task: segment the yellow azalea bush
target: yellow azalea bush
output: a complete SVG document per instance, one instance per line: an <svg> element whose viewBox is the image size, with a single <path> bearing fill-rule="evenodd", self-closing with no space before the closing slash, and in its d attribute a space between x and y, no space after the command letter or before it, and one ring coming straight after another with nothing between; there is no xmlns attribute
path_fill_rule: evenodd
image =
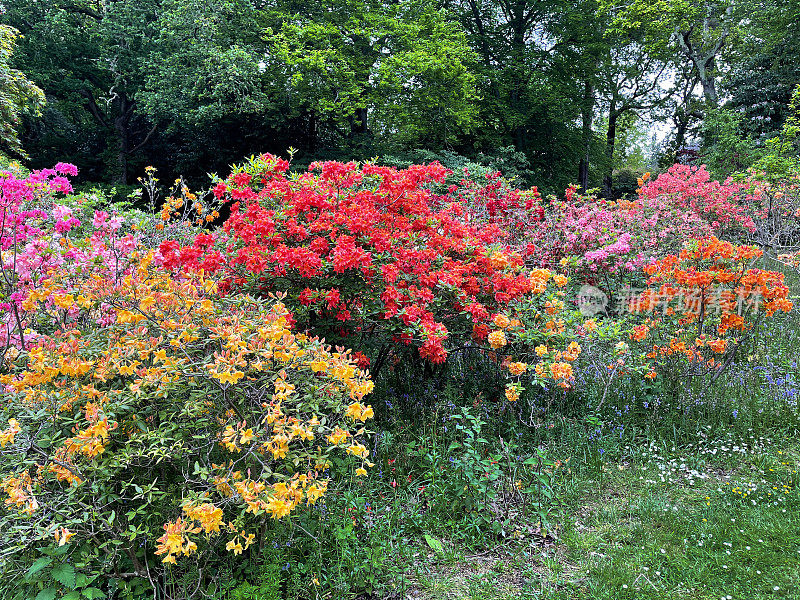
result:
<svg viewBox="0 0 800 600"><path fill-rule="evenodd" d="M292 318L278 295L266 299L218 294L217 282L201 275L174 277L159 267L156 253L139 249L127 256L131 266L118 277L53 272L25 297L25 311L53 318L54 330L34 336L24 348L7 347L0 379L5 394L0 423L0 494L6 515L15 526L0 534L4 548L19 546L12 538L22 530L27 541L44 540L61 546L87 542L105 549L103 564L110 574L124 572L150 580L186 555L207 561L218 555L242 553L254 543L263 544L269 522L285 518L320 501L328 489L334 463L362 475L370 465L364 425L374 414L366 399L374 387L368 373L359 369L349 352L292 330Z"/></svg>

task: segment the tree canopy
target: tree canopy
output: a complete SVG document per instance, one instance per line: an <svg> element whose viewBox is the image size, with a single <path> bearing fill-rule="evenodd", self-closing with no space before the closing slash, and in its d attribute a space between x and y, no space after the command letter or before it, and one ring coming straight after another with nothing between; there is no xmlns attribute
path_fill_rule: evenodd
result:
<svg viewBox="0 0 800 600"><path fill-rule="evenodd" d="M706 152L710 163L725 165L732 146L719 141L722 130L742 137L754 149L736 156L755 160L762 145L781 130L798 73L796 3L786 0L736 2L565 0L269 0L119 0L100 2L93 0L6 0L0 69L4 69L2 100L3 145L11 153L29 152L33 168L68 158L79 165L84 180L130 184L150 163L164 173L202 180L253 153L294 151L298 167L325 158L385 159L393 164L409 164L423 151L451 166L500 164L509 151L516 154L524 182L552 192L577 181L583 189L602 187L607 195L620 195L614 177L618 169L643 167L623 163L642 148L625 147L656 123L668 136L650 150L669 159Z"/></svg>

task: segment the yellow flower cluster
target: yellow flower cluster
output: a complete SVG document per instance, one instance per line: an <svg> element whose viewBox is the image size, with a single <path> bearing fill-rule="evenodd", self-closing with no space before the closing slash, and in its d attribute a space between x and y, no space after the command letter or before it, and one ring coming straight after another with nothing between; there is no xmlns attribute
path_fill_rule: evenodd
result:
<svg viewBox="0 0 800 600"><path fill-rule="evenodd" d="M511 384L506 387L505 391L505 395L508 401L513 402L519 399L520 395L520 391L518 386Z"/></svg>
<svg viewBox="0 0 800 600"><path fill-rule="evenodd" d="M359 427L375 413L363 400L375 388L367 373L359 369L349 352L291 331L289 313L279 298L266 302L247 297L221 298L215 295L217 283L201 276L176 279L153 267L153 252L130 258L138 261L130 274L117 280L92 275L81 281L62 279L57 273L25 300L30 311L65 310L61 319L66 325L48 335L41 335L0 378L16 404L49 410L48 421L63 430L62 443L51 446L35 471L5 474L0 483L6 505L29 514L41 508L32 490L47 490L49 481L79 486L93 479L99 455L126 450L147 427L129 408L144 398L143 411L167 398L179 417L217 423L218 452L229 452L233 458L207 475L228 507L239 507L241 517L266 513L279 520L302 504L312 505L327 492L328 482L320 476L332 463L327 457L338 450L360 459L357 474L366 474L368 449L358 438L366 431ZM169 564L198 550L192 534L218 535L223 522L223 508L210 499L184 505L184 516L166 524L156 552ZM0 446L18 443L23 426L13 417L0 432ZM248 548L248 537L240 533L232 541L233 552ZM61 531L56 540L68 542L73 533Z"/></svg>
<svg viewBox="0 0 800 600"><path fill-rule="evenodd" d="M29 473L26 471L19 474L6 476L4 479L0 480L0 488L7 496L5 503L6 506L15 506L25 514L32 515L39 507L39 503L33 495L32 484L32 480Z"/></svg>
<svg viewBox="0 0 800 600"><path fill-rule="evenodd" d="M213 503L196 504L190 503L184 506L183 509L188 518L197 521L202 530L206 533L219 532L222 521L223 513L222 509L217 507Z"/></svg>
<svg viewBox="0 0 800 600"><path fill-rule="evenodd" d="M161 560L167 564L175 564L177 556L184 555L190 555L197 551L197 544L188 537L187 533L196 533L200 531L200 527L193 527L191 523L186 521L179 517L175 522L166 523L164 526L165 533L162 537L158 538L155 554L159 556L163 554L167 555Z"/></svg>
<svg viewBox="0 0 800 600"><path fill-rule="evenodd" d="M507 344L507 340L504 331L493 331L488 334L488 340L492 348L496 350L503 347Z"/></svg>
<svg viewBox="0 0 800 600"><path fill-rule="evenodd" d="M355 421L356 420L363 422L375 416L372 407L363 405L359 402L354 403L350 404L345 414L346 416L351 418Z"/></svg>
<svg viewBox="0 0 800 600"><path fill-rule="evenodd" d="M232 539L226 544L226 550L231 551L236 555L240 555L243 551L248 549L254 542L255 538L255 534L248 534L244 531L241 531Z"/></svg>
<svg viewBox="0 0 800 600"><path fill-rule="evenodd" d="M90 402L85 405L86 420L90 423L89 427L82 430L74 437L67 440L64 446L65 454L70 457L78 453L88 457L95 457L104 452L109 436L109 431L113 431L118 427L116 422L109 423L108 419L100 414L100 407L96 404Z"/></svg>
<svg viewBox="0 0 800 600"><path fill-rule="evenodd" d="M0 447L5 447L7 443L13 444L16 436L21 430L19 422L13 418L8 419L8 428L0 432Z"/></svg>

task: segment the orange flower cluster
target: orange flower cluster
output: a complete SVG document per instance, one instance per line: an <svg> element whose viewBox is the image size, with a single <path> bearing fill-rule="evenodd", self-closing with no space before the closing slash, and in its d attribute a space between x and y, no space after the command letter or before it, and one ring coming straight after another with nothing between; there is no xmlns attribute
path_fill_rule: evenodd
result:
<svg viewBox="0 0 800 600"><path fill-rule="evenodd" d="M635 326L629 334L631 340L645 344L648 349L644 355L646 360L655 360L663 367L679 373L676 363L663 363L663 359L680 358L697 367L702 366L711 371L724 364L720 357L738 347L725 338L732 332L743 332L752 327L756 314L762 310L768 316L778 311L789 311L792 307L782 273L751 268L753 262L762 255L762 250L749 246L738 246L712 237L688 242L678 255L669 255L645 268L650 287L630 301L629 310L634 314L648 314L646 321ZM652 365L645 365L648 379L657 376Z"/></svg>
<svg viewBox="0 0 800 600"><path fill-rule="evenodd" d="M182 221L190 220L197 226L207 225L221 216L215 208L209 206L189 190L185 182L181 179L177 179L173 188L174 195L168 196L162 205L159 215L161 222L156 224L156 229L160 231L164 229L166 223L176 219ZM159 180L154 177L155 169L147 166L147 174L150 179L149 183L154 183Z"/></svg>
<svg viewBox="0 0 800 600"><path fill-rule="evenodd" d="M6 506L14 506L21 510L24 514L31 515L39 508L39 504L33 493L32 484L33 486L32 478L26 470L25 472L7 476L0 481L0 488L7 496L4 502Z"/></svg>
<svg viewBox="0 0 800 600"><path fill-rule="evenodd" d="M490 323L496 328L491 330L484 324L475 324L475 338L487 340L493 352L514 344L515 352L523 352L530 342L527 333L528 322L551 339L554 346L564 343L569 321L564 318L565 305L563 289L556 289L549 296L526 307L516 308L518 315L526 317L525 326L519 319L500 313L494 315ZM530 370L540 382L547 380L555 381L559 387L569 388L573 379L573 369L570 363L576 360L581 350L577 342L572 341L565 350L550 349L546 344L539 344L528 362L512 359L512 354L497 358L513 377L518 378ZM567 277L543 268L532 268L528 275L532 299L547 292L550 281L558 288L563 288L569 281ZM523 387L517 378L506 386L505 395L509 402L519 400ZM580 328L584 335L597 330L596 322L590 321Z"/></svg>
<svg viewBox="0 0 800 600"><path fill-rule="evenodd" d="M70 438L65 444L65 453L68 457L79 453L89 457L94 457L104 452L109 436L109 431L113 431L118 427L116 422L109 423L108 419L104 415L101 419L101 408L96 404L90 402L85 405L85 412L86 420L90 423L89 427L82 430L74 438Z"/></svg>
<svg viewBox="0 0 800 600"><path fill-rule="evenodd" d="M671 255L646 267L645 272L650 275L649 286L660 285L657 289L652 287L630 302L631 312L653 312L660 306L666 315L680 314L682 325L699 320L711 313L720 315L719 332L721 336L729 329L743 330L746 325L742 313L749 310L757 310L762 307L768 316L778 311L788 311L792 307L782 273L749 268L749 262L760 257L763 251L751 246L737 246L710 236L706 239L693 241L677 255Z"/></svg>
<svg viewBox="0 0 800 600"><path fill-rule="evenodd" d="M8 419L8 427L4 430L0 432L0 447L5 447L7 443L13 444L16 436L21 430L19 422L13 418Z"/></svg>
<svg viewBox="0 0 800 600"><path fill-rule="evenodd" d="M571 385L574 375L573 368L571 363L577 359L581 352L581 346L573 340L564 351L551 351L544 345L536 347L536 353L541 357L550 356L552 363L538 363L535 367L535 372L537 376L544 379L548 378L552 378L558 386L564 389L568 389Z"/></svg>

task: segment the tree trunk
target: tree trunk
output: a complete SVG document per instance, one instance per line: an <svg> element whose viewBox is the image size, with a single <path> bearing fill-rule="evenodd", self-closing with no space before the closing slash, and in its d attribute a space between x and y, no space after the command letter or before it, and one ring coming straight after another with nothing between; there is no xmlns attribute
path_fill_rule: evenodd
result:
<svg viewBox="0 0 800 600"><path fill-rule="evenodd" d="M306 146L309 153L313 156L317 151L317 116L312 110L309 114L307 124L307 133Z"/></svg>
<svg viewBox="0 0 800 600"><path fill-rule="evenodd" d="M367 109L363 107L357 109L349 118L350 130L349 137L352 138L368 133Z"/></svg>
<svg viewBox="0 0 800 600"><path fill-rule="evenodd" d="M578 172L578 181L581 189L584 193L588 189L589 181L589 168L590 152L592 133L592 123L594 100L593 94L594 92L592 84L587 80L584 86L584 96L581 110L582 124L582 136L583 154L580 160Z"/></svg>
<svg viewBox="0 0 800 600"><path fill-rule="evenodd" d="M128 157L130 150L130 145L129 124L133 106L127 97L124 94L119 97L119 113L114 120L114 128L117 134L118 140L118 184L127 185L128 181Z"/></svg>
<svg viewBox="0 0 800 600"><path fill-rule="evenodd" d="M606 154L608 163L607 168L606 175L604 179L604 191L606 199L613 200L613 166L617 121L619 114L616 110L613 101L609 113L608 128L606 138Z"/></svg>
<svg viewBox="0 0 800 600"><path fill-rule="evenodd" d="M717 106L719 102L718 94L716 88L716 83L714 77L701 77L701 83L703 90L705 99L713 106Z"/></svg>
<svg viewBox="0 0 800 600"><path fill-rule="evenodd" d="M716 43L709 49L702 51L702 43L699 48L693 44L691 38L692 30L678 32L677 39L681 50L695 68L704 93L704 97L710 105L715 106L719 105L719 98L716 88L716 57L725 44L728 33L727 27L725 28Z"/></svg>

